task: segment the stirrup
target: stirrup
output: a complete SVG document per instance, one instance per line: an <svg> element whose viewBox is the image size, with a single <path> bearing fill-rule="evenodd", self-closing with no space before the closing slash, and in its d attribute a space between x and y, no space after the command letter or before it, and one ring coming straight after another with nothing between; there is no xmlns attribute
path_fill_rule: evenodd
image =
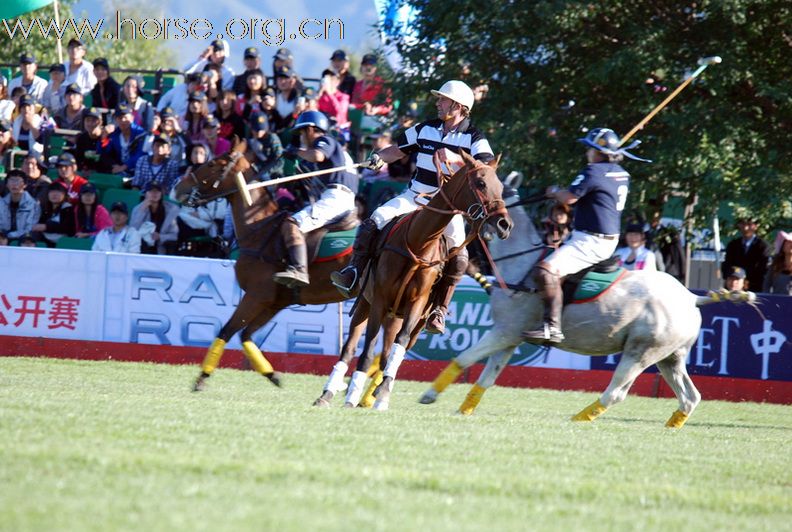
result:
<svg viewBox="0 0 792 532"><path fill-rule="evenodd" d="M541 328L529 331L524 331L522 334L523 338L529 340L540 340L546 343L560 343L564 341L565 337L561 329L544 322Z"/></svg>
<svg viewBox="0 0 792 532"><path fill-rule="evenodd" d="M331 284L333 285L338 289L348 294L348 293L352 292L354 288L357 284L359 279L359 275L357 270L353 265L348 265L337 272L333 272L331 275ZM335 277L339 276L348 270L350 270L353 272L354 276L352 281L348 287L336 282Z"/></svg>

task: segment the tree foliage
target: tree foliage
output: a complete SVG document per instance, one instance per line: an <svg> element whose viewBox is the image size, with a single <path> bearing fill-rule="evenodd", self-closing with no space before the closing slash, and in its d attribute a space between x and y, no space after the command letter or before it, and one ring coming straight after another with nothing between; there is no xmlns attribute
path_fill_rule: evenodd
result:
<svg viewBox="0 0 792 532"><path fill-rule="evenodd" d="M403 98L422 97L444 80L456 78L489 85L489 95L472 110L475 123L488 132L496 151L503 151L507 166L524 172L532 186L568 181L582 163L582 148L574 142L588 128L607 126L623 135L683 81L685 73L695 69L700 56L722 55L724 63L710 67L636 135L644 142L635 152L653 160L654 164L626 163L634 178L630 197L633 210L649 199L676 193L691 203L697 194L699 221L710 220L720 204L727 201L762 216L767 226L792 221L792 182L789 132L792 128L792 5L781 0L747 0L646 2L641 0L505 2L406 0L416 11L406 33L400 28L384 27L404 59L405 69L397 76L397 90Z"/></svg>

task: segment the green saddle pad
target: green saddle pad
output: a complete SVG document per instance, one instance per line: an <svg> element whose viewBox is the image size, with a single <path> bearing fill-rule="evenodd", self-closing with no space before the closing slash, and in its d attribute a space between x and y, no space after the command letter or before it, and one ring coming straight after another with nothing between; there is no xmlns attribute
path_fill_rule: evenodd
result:
<svg viewBox="0 0 792 532"><path fill-rule="evenodd" d="M319 249L313 262L319 262L332 260L340 256L350 253L357 232L357 228L345 231L327 233L323 238L319 246Z"/></svg>
<svg viewBox="0 0 792 532"><path fill-rule="evenodd" d="M579 283L574 294L572 303L583 303L591 301L598 297L623 276L626 271L624 268L618 268L616 271L607 273L588 272Z"/></svg>

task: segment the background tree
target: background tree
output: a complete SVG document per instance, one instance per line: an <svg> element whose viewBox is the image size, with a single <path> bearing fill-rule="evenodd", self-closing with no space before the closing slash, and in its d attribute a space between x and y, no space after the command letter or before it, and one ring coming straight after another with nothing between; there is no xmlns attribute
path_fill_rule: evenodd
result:
<svg viewBox="0 0 792 532"><path fill-rule="evenodd" d="M790 136L792 121L792 5L781 0L678 1L657 3L638 0L542 2L502 2L411 0L404 2L416 10L408 32L392 27L383 28L404 59L405 69L395 78L400 99L425 97L429 89L452 77L489 85L489 94L475 109L474 121L489 133L496 150L504 152L506 168L524 171L532 189L554 182L568 183L583 161L581 146L574 142L589 128L607 125L623 135L682 81L701 56L721 55L724 63L709 69L636 135L644 142L637 152L655 161L651 164L627 163L634 177L628 210L642 210L647 200L677 194L690 203L699 198L693 214L699 224L709 224L719 205L728 201L762 216L767 228L792 223L792 186Z"/></svg>

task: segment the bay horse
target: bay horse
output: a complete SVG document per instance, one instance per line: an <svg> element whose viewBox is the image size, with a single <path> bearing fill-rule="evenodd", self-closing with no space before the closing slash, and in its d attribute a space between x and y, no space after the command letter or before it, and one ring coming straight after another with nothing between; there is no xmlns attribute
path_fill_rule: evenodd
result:
<svg viewBox="0 0 792 532"><path fill-rule="evenodd" d="M375 344L382 324L388 319L401 318L393 341L386 337L382 360L383 380L374 392L376 410L387 410L397 371L408 349L414 345L431 309L429 304L431 290L441 274L444 263L449 257L463 249L478 233L484 223L491 223L500 239L509 237L512 224L501 197L503 186L496 174L497 160L485 165L464 152L460 152L465 164L445 181L425 206L399 219L384 230L386 235L384 247L369 267L368 277L352 319L352 327L360 327L368 319L363 350L348 390L345 407L357 406L362 390L363 379L373 360ZM442 234L453 217L461 213L472 225L464 244L445 253L440 246Z"/></svg>
<svg viewBox="0 0 792 532"><path fill-rule="evenodd" d="M276 202L264 186L250 191L252 202L248 207L237 187L236 174L240 171L247 182L254 174L251 164L254 158L245 141L239 141L228 153L203 165L175 186L175 198L182 202L195 203L219 197L227 197L232 211L234 227L241 253L235 264L236 280L244 293L236 309L210 346L202 365L202 370L195 383L194 391L205 389L206 381L219 364L226 344L239 331L243 351L254 369L278 386L281 378L251 339L253 334L273 318L281 310L293 304L307 305L333 303L345 300L330 282L330 273L345 266L351 255L346 255L321 262L315 262L309 265L310 285L302 289L293 289L272 281L273 273L285 267L278 253L281 248L278 224L283 220Z"/></svg>
<svg viewBox="0 0 792 532"><path fill-rule="evenodd" d="M589 422L594 420L612 406L624 400L635 379L654 363L678 399L679 407L666 422L666 427L680 429L702 399L688 374L685 362L689 350L697 340L702 319L698 306L723 300L738 302L755 300L755 294L711 292L708 296L697 296L689 291L674 277L658 271L632 271L625 274L595 301L564 306L562 321L565 339L557 348L590 356L608 355L621 352L621 357L608 387L596 401L572 417L573 421ZM484 371L461 405L459 413L471 415L485 392L508 364L515 350L523 341L521 332L538 324L542 317L542 303L537 294L524 291L503 290L495 284L490 297L494 325L478 343L460 354L440 374L419 400L424 404L434 403L442 392L468 367L488 357ZM515 224L514 235L507 241L492 241L492 255L508 287L520 284L540 258L544 244L527 212L523 208L509 209ZM507 189L504 196L508 208L519 201L515 189Z"/></svg>

